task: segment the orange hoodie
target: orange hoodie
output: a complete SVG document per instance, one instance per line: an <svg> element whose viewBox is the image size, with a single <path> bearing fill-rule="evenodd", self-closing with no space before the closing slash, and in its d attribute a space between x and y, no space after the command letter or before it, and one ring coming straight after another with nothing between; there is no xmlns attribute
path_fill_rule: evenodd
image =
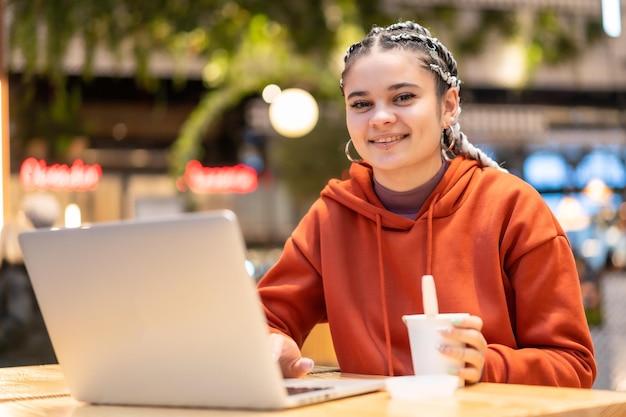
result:
<svg viewBox="0 0 626 417"><path fill-rule="evenodd" d="M286 242L281 257L257 285L271 330L291 336L300 346L316 322L328 321L339 365L343 372L386 375L412 374L412 366L407 330L401 315L422 313L421 275L432 274L437 285L440 312L467 312L481 317L484 321L483 334L489 344L482 381L577 387L591 387L596 375L592 341L584 313L578 276L568 239L548 207L533 188L516 176L480 166L474 161L457 156L414 220L393 213L385 209L373 190L371 168L363 164L351 164L349 180L331 180Z"/></svg>

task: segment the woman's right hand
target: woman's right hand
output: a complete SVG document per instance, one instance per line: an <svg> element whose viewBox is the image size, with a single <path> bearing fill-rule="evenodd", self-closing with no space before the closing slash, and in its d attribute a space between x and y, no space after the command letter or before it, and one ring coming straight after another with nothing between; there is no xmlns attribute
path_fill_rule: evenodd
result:
<svg viewBox="0 0 626 417"><path fill-rule="evenodd" d="M312 359L302 357L300 350L294 340L284 335L276 333L270 333L270 341L274 358L279 362L283 376L286 378L296 378L301 377L307 374L313 369L314 363Z"/></svg>

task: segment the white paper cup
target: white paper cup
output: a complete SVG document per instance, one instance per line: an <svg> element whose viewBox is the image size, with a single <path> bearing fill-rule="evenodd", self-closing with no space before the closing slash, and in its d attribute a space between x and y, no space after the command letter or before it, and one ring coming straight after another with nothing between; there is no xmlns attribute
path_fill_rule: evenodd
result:
<svg viewBox="0 0 626 417"><path fill-rule="evenodd" d="M454 368L460 369L464 367L464 363L460 360L448 357L438 351L438 346L445 344L456 346L463 347L462 343L445 338L440 334L439 329L446 327L453 327L452 318L461 318L470 316L466 313L444 313L433 317L429 317L423 314L409 315L402 316L402 320L406 324L408 332L414 372L415 375L449 375L449 369ZM464 380L459 377L459 385L464 386Z"/></svg>

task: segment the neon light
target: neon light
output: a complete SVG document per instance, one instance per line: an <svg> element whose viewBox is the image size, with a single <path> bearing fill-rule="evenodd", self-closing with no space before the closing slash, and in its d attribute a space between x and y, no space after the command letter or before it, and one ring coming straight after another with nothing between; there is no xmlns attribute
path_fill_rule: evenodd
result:
<svg viewBox="0 0 626 417"><path fill-rule="evenodd" d="M248 193L253 191L257 188L258 182L258 177L256 171L252 168L244 164L240 164L233 166L211 167L204 167L198 160L194 160L187 163L184 176L179 182L179 186L187 185L191 191L198 193Z"/></svg>
<svg viewBox="0 0 626 417"><path fill-rule="evenodd" d="M48 166L44 160L38 160L32 157L24 160L20 168L19 176L22 187L26 190L81 191L90 191L96 188L102 176L102 167L98 164L86 164L80 159L74 161L71 166L64 164L55 164Z"/></svg>

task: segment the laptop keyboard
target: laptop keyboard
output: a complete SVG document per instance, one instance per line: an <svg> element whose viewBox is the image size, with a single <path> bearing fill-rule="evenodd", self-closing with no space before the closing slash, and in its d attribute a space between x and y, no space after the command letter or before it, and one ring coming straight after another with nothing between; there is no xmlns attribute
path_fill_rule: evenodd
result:
<svg viewBox="0 0 626 417"><path fill-rule="evenodd" d="M335 367L323 366L315 366L313 370L308 374L315 378L310 381L310 385L300 386L286 386L288 395L292 395L299 394L316 391L330 390L334 387L320 384L321 385L316 385L315 379L336 379L340 372L339 368Z"/></svg>
<svg viewBox="0 0 626 417"><path fill-rule="evenodd" d="M293 395L305 393L315 391L330 390L331 388L330 387L308 386L304 386L302 387L287 387L287 391L288 395Z"/></svg>
<svg viewBox="0 0 626 417"><path fill-rule="evenodd" d="M313 369L309 374L309 375L324 376L323 374L328 374L332 376L336 376L340 372L340 368L339 367L327 366L320 366L316 365Z"/></svg>

